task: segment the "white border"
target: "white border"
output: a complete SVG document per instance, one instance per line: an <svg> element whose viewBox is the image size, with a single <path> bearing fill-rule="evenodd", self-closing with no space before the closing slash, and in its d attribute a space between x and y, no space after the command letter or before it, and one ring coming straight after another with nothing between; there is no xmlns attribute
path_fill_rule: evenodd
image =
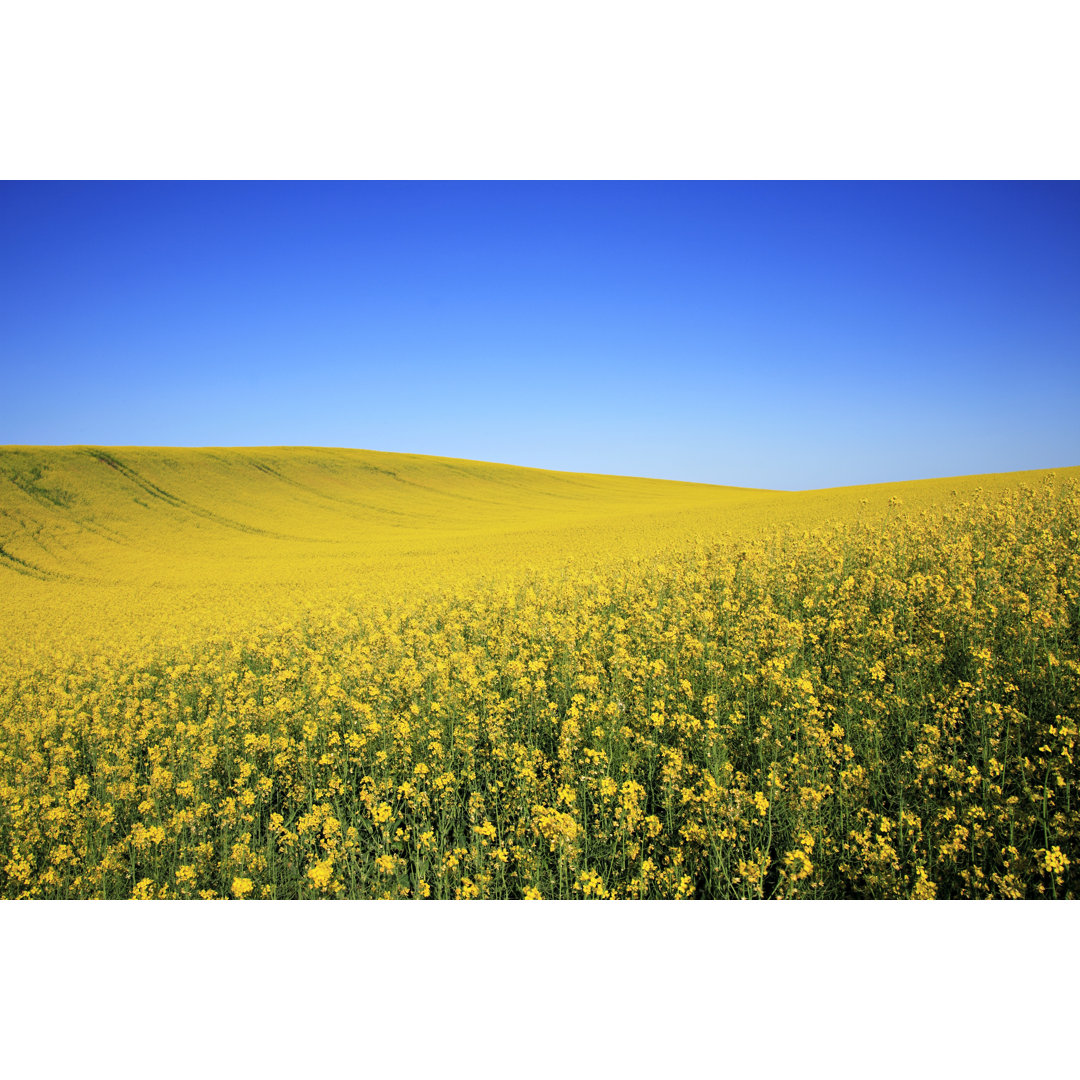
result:
<svg viewBox="0 0 1080 1080"><path fill-rule="evenodd" d="M12 902L0 906L6 953L0 1003L6 1023L5 1063L12 1075L67 1076L97 1061L151 1068L155 1075L301 1074L340 1067L358 1075L417 1074L431 1070L459 1074L656 1076L702 1069L716 1076L749 1066L766 1074L791 1070L832 1076L1003 1075L1067 1065L1075 1001L1071 980L1080 956L1074 907L1067 903L763 902L400 903Z"/></svg>
<svg viewBox="0 0 1080 1080"><path fill-rule="evenodd" d="M146 4L144 0L38 0L5 6L0 22L0 177L10 179L352 178L356 179L973 178L1076 178L1079 168L1073 104L1080 98L1080 66L1074 63L1076 7L1060 0L1030 0L1022 6L997 0L914 0L869 4L862 0L760 0L754 4L691 0L551 0L508 3L503 0L400 0L396 4L215 0Z"/></svg>

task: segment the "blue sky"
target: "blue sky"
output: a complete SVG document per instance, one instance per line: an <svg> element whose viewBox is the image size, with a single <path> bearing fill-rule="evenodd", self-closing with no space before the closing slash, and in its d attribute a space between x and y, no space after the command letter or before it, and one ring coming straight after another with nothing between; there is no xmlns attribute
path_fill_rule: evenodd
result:
<svg viewBox="0 0 1080 1080"><path fill-rule="evenodd" d="M0 183L0 444L323 445L435 454L552 468L792 489L1080 464L1080 183L264 183Z"/></svg>

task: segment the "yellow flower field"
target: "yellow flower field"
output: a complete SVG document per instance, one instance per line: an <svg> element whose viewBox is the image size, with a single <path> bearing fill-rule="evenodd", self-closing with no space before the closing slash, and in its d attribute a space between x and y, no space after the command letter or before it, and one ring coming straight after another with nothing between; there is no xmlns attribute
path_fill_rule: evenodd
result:
<svg viewBox="0 0 1080 1080"><path fill-rule="evenodd" d="M1076 764L1080 695L1080 469L789 493L585 475L369 451L7 447L0 451L0 889L4 897L361 898L1075 897L1080 891Z"/></svg>

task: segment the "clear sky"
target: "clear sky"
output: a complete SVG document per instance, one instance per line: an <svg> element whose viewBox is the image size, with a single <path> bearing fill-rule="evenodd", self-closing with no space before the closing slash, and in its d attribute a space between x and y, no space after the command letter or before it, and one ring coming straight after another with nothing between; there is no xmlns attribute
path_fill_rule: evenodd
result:
<svg viewBox="0 0 1080 1080"><path fill-rule="evenodd" d="M322 445L434 454L552 468L792 489L1080 464L1080 183L269 183L0 183L0 444Z"/></svg>

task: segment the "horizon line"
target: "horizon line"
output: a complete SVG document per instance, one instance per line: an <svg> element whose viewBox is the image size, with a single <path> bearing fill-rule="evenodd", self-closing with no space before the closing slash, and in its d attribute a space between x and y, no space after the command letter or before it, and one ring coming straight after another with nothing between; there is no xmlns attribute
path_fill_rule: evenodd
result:
<svg viewBox="0 0 1080 1080"><path fill-rule="evenodd" d="M364 447L277 443L236 445L212 444L66 443L62 444L0 444L0 451L105 449L110 450L231 450L236 451L281 450L342 451L451 461L568 475L642 480L793 495L945 480L968 480L982 476L998 476L1053 472L1080 469L1080 465L1058 465L990 472L982 472L913 477L901 480L883 480L803 489L759 487L729 483L714 483L677 478L554 468L477 458L468 458L408 451L390 451Z"/></svg>

